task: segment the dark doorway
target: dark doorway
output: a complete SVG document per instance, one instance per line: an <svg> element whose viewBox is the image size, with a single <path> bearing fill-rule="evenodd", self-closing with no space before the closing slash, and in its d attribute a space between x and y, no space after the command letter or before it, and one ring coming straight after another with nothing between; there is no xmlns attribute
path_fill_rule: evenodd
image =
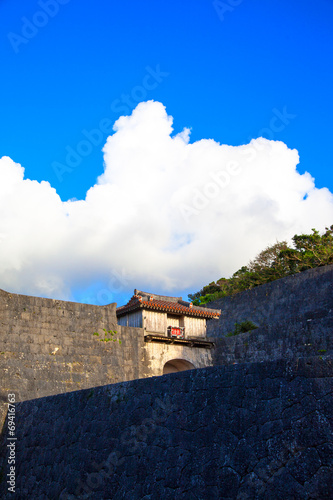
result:
<svg viewBox="0 0 333 500"><path fill-rule="evenodd" d="M193 369L196 367L193 364L186 360L180 359L174 359L165 363L163 370L163 374L166 374L178 372Z"/></svg>

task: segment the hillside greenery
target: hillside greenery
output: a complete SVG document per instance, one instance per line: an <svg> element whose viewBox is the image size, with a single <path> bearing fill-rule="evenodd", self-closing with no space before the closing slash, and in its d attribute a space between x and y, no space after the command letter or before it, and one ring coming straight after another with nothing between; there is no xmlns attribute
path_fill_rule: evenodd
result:
<svg viewBox="0 0 333 500"><path fill-rule="evenodd" d="M329 228L325 228L325 232L321 234L316 229L312 229L312 234L307 234L295 235L292 239L292 246L288 246L286 241L278 242L268 247L262 251L251 261L247 265L242 267L229 278L222 278L205 286L199 291L188 296L194 305L202 305L221 297L228 296L241 292L286 276L301 272L311 268L333 264L333 224Z"/></svg>

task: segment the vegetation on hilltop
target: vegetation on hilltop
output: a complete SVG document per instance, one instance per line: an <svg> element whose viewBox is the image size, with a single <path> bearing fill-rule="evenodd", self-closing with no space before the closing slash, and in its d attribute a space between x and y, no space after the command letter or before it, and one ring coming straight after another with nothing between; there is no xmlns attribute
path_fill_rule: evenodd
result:
<svg viewBox="0 0 333 500"><path fill-rule="evenodd" d="M312 229L312 233L308 234L296 235L292 238L293 246L289 247L286 241L278 242L259 253L254 259L234 273L229 279L223 278L206 286L201 290L188 296L194 305L202 305L218 298L235 294L275 280L290 275L304 271L311 268L333 264L333 224L329 228L325 228L325 232L321 235L316 229Z"/></svg>

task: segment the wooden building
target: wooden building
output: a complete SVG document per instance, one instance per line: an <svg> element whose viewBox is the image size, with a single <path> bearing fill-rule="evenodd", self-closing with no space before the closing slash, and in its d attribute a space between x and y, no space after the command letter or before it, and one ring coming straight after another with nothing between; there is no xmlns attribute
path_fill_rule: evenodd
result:
<svg viewBox="0 0 333 500"><path fill-rule="evenodd" d="M199 346L200 340L206 339L206 322L211 320L218 319L221 313L219 310L196 306L189 302L183 301L181 297L171 297L158 295L140 291L135 289L134 294L130 300L126 305L119 307L116 311L118 324L125 326L143 328L145 332L145 337L152 340L156 340L160 337L171 339L172 338L180 340L199 340L195 343Z"/></svg>

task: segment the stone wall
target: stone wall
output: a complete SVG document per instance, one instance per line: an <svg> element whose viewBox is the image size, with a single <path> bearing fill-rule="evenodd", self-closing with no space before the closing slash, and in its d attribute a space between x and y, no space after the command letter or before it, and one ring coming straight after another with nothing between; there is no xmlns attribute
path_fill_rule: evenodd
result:
<svg viewBox="0 0 333 500"><path fill-rule="evenodd" d="M295 318L289 321L283 321L269 326L256 329L249 332L230 337L223 337L215 339L216 343L216 348L212 351L213 365L224 365L240 363L267 361L281 359L297 359L310 356L321 356L329 354L333 355L333 313L323 318L314 319L310 322L303 318Z"/></svg>
<svg viewBox="0 0 333 500"><path fill-rule="evenodd" d="M225 364L276 359L282 357L320 355L332 349L333 314L333 266L327 266L291 276L234 296L221 299L208 305L222 310L221 319L209 321L207 325L207 335L216 341L217 348L211 351L186 347L149 344L144 344L144 329L116 325L115 303L103 307L11 294L0 290L0 402L6 400L8 392L15 392L18 400L22 400L91 387L105 383L112 383L163 374L163 364L172 359L185 359L198 368L218 364ZM234 328L234 323L247 319L251 320L261 327L248 334L241 335L236 338L226 338L225 334ZM116 342L100 342L104 329L117 331L117 336L122 342L121 346ZM4 416L4 404L0 408L0 427ZM92 335L96 330L100 333L99 337Z"/></svg>
<svg viewBox="0 0 333 500"><path fill-rule="evenodd" d="M8 392L15 392L17 400L24 400L109 383L138 378L140 350L144 341L131 329L126 329L126 336L116 325L115 304L101 307L12 294L0 291L0 345L1 401L7 401ZM122 341L121 345L117 342L99 342L104 334L103 328L118 331L117 335ZM2 423L4 407L2 403L0 410L0 423ZM92 334L99 331L100 337Z"/></svg>
<svg viewBox="0 0 333 500"><path fill-rule="evenodd" d="M333 430L332 359L308 359L287 362L283 361L223 367L213 367L95 388L16 404L16 498L51 499L67 500L76 498L101 499L208 499L321 499L333 497ZM3 479L0 485L0 498L14 498L7 490L6 478L8 457L2 454Z"/></svg>
<svg viewBox="0 0 333 500"><path fill-rule="evenodd" d="M144 329L117 325L115 310L117 305L97 306L12 294L0 290L0 430L4 419L8 393L16 393L16 401L21 401L80 389L163 374L163 364L172 359L179 358L185 359L193 363L195 367L204 367L212 364L210 352L205 349L192 349L188 347L150 344L144 343ZM104 329L118 332L114 335L107 334L107 338L121 339L121 345L117 342L100 342L105 336Z"/></svg>
<svg viewBox="0 0 333 500"><path fill-rule="evenodd" d="M249 320L261 327L270 328L279 323L283 323L287 326L298 319L320 323L322 321L324 331L331 329L332 322L328 322L325 327L325 318L332 318L333 314L333 265L313 269L277 280L272 282L232 296L219 299L206 305L214 309L221 309L221 315L218 321L209 321L207 327L207 336L217 338L225 336L228 332L233 331L235 323Z"/></svg>
<svg viewBox="0 0 333 500"><path fill-rule="evenodd" d="M233 296L220 299L208 304L209 307L223 310L218 321L210 321L207 326L207 336L216 342L216 349L212 352L214 365L222 365L238 363L255 362L312 356L320 356L331 353L333 356L333 266L326 266L281 279L273 282ZM230 337L225 336L230 332L234 330L236 322L240 322L249 320L260 327L250 332Z"/></svg>

